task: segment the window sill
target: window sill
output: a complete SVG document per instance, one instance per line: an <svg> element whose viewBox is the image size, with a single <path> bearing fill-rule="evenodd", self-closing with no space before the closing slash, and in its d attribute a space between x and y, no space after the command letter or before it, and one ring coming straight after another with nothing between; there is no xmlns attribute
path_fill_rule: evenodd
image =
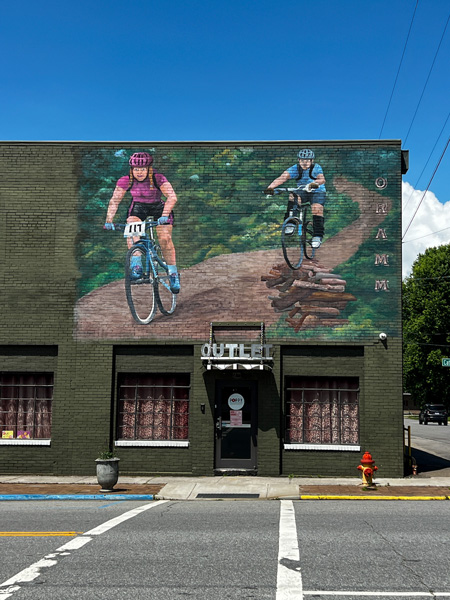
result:
<svg viewBox="0 0 450 600"><path fill-rule="evenodd" d="M51 439L0 439L0 445L23 446L51 446Z"/></svg>
<svg viewBox="0 0 450 600"><path fill-rule="evenodd" d="M341 451L360 452L360 445L344 445L322 444L312 444L294 443L292 444L284 444L284 450L301 450L324 451Z"/></svg>
<svg viewBox="0 0 450 600"><path fill-rule="evenodd" d="M183 441L179 440L173 441L167 440L160 440L156 441L150 440L120 440L115 442L115 447L166 447L185 448L189 448L189 441Z"/></svg>

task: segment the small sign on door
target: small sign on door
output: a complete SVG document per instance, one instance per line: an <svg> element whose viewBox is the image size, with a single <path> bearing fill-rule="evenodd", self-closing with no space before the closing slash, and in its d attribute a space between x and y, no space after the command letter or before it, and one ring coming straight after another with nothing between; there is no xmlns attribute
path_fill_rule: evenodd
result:
<svg viewBox="0 0 450 600"><path fill-rule="evenodd" d="M228 401L228 406L233 410L241 410L243 407L245 403L245 399L244 398L241 394L237 393L234 393L229 396Z"/></svg>
<svg viewBox="0 0 450 600"><path fill-rule="evenodd" d="M241 426L242 424L242 411L240 410L230 410L230 426Z"/></svg>

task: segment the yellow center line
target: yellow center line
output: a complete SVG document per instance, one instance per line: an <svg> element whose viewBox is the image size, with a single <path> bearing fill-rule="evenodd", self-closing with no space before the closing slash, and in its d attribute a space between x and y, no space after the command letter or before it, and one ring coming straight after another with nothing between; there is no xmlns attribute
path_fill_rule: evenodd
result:
<svg viewBox="0 0 450 600"><path fill-rule="evenodd" d="M9 532L0 532L0 537L26 537L31 536L29 537L48 536L76 536L84 532L77 532L73 531L69 532L17 532L11 531Z"/></svg>

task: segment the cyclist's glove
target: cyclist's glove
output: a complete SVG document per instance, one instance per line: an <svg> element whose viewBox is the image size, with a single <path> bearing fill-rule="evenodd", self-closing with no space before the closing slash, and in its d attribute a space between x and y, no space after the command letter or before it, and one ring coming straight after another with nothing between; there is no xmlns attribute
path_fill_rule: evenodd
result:
<svg viewBox="0 0 450 600"><path fill-rule="evenodd" d="M110 223L106 222L103 227L104 231L105 230L115 231L115 227L114 223Z"/></svg>
<svg viewBox="0 0 450 600"><path fill-rule="evenodd" d="M162 217L158 218L157 224L160 225L170 224L169 223L169 219L171 219L167 216L160 216Z"/></svg>
<svg viewBox="0 0 450 600"><path fill-rule="evenodd" d="M264 190L264 194L269 195L274 195L274 189L270 187L269 187Z"/></svg>
<svg viewBox="0 0 450 600"><path fill-rule="evenodd" d="M318 189L319 186L320 185L315 182L311 182L305 187L305 191L309 193L313 192L314 190Z"/></svg>

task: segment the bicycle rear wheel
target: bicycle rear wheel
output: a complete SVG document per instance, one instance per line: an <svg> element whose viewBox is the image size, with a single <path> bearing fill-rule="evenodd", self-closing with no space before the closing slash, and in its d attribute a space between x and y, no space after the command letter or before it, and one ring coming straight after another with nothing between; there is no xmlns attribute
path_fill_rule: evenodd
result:
<svg viewBox="0 0 450 600"><path fill-rule="evenodd" d="M301 241L304 254L307 259L313 259L315 252L315 248L312 248L311 244L313 236L313 223L310 221L306 221L303 226L302 237Z"/></svg>
<svg viewBox="0 0 450 600"><path fill-rule="evenodd" d="M154 282L154 291L157 304L161 312L165 315L169 315L173 313L176 307L176 295L171 292L170 287L170 279L166 263L158 256L153 257L153 263L156 274Z"/></svg>
<svg viewBox="0 0 450 600"><path fill-rule="evenodd" d="M125 288L128 305L131 313L135 321L140 324L147 324L151 322L155 315L156 309L154 278L146 248L141 244L135 244L127 252L125 267ZM133 257L133 266L136 261L142 265L142 272L137 278L131 263Z"/></svg>
<svg viewBox="0 0 450 600"><path fill-rule="evenodd" d="M302 225L297 217L288 217L284 222L282 226L282 232L281 239L283 254L286 262L289 267L294 270L300 267L303 260L304 250L303 252L302 237Z"/></svg>

